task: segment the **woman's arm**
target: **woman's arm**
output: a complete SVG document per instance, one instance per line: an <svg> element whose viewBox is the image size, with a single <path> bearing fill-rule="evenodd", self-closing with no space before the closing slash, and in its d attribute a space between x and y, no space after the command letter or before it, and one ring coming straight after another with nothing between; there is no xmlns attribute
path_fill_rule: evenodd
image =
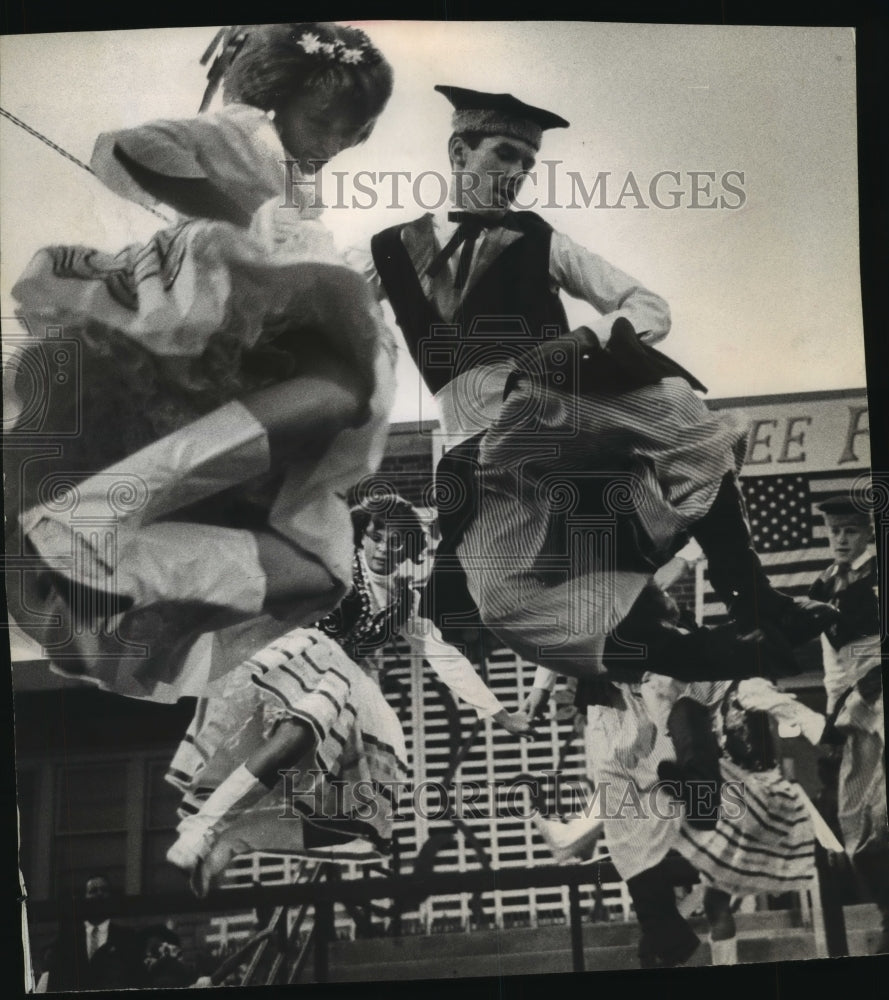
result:
<svg viewBox="0 0 889 1000"><path fill-rule="evenodd" d="M521 707L531 720L539 714L547 699L554 689L558 674L542 666L537 666L531 690Z"/></svg>
<svg viewBox="0 0 889 1000"><path fill-rule="evenodd" d="M512 733L524 734L530 731L530 722L524 711L510 713L480 676L473 665L453 646L444 641L439 630L431 621L420 617L415 613L401 633L413 653L427 662L440 678L457 697L474 708L481 719L491 718Z"/></svg>
<svg viewBox="0 0 889 1000"><path fill-rule="evenodd" d="M763 678L750 678L739 683L737 690L738 701L744 709L764 711L780 722L798 727L804 737L813 745L817 745L823 735L826 723L826 717L799 702L794 695L780 691L770 682Z"/></svg>

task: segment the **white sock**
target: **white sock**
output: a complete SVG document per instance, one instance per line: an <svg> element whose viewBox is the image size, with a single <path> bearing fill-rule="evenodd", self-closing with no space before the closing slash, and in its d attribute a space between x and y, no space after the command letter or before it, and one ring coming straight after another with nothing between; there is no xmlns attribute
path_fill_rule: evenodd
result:
<svg viewBox="0 0 889 1000"><path fill-rule="evenodd" d="M200 829L215 832L228 825L248 808L255 804L268 794L269 789L242 764L232 772L206 800L196 815L189 817L180 824L180 828Z"/></svg>
<svg viewBox="0 0 889 1000"><path fill-rule="evenodd" d="M710 940L712 966L719 966L736 965L738 962L737 943L737 937L734 936L730 938L721 940Z"/></svg>

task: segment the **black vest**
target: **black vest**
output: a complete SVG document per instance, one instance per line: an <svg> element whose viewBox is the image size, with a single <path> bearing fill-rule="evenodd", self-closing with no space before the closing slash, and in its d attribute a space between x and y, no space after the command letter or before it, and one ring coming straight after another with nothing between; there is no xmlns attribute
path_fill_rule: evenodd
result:
<svg viewBox="0 0 889 1000"><path fill-rule="evenodd" d="M825 632L836 651L850 643L872 635L881 635L881 624L878 591L878 572L877 559L874 555L865 565L862 576L837 593L835 576L827 571L814 582L809 591L809 598L833 604L839 612L840 619Z"/></svg>
<svg viewBox="0 0 889 1000"><path fill-rule="evenodd" d="M440 316L435 306L425 296L413 264L400 235L406 227L427 223L425 219L392 227L375 235L371 242L373 261L413 358L431 392L436 393L461 372L496 361L513 360L543 340L568 333L568 321L557 291L552 291L549 268L552 227L533 212L512 212L510 221L523 235L508 246L471 286L450 323Z"/></svg>

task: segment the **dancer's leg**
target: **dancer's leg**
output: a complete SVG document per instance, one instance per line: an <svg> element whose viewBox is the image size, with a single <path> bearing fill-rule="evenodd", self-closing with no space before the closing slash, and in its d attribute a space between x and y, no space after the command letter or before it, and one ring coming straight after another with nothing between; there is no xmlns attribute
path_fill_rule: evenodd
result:
<svg viewBox="0 0 889 1000"><path fill-rule="evenodd" d="M328 357L324 360L322 372L297 377L254 393L244 399L243 405L265 429L273 468L283 461L291 462L323 452L338 433L357 422L363 410L364 404L358 378L342 362Z"/></svg>
<svg viewBox="0 0 889 1000"><path fill-rule="evenodd" d="M712 725L709 708L691 699L683 697L677 700L670 711L667 723L667 731L674 745L676 761L662 761L657 768L660 779L677 784L677 797L686 804L686 821L690 826L706 830L715 829L719 818L722 783L719 766L720 750Z"/></svg>
<svg viewBox="0 0 889 1000"><path fill-rule="evenodd" d="M308 724L296 719L287 719L278 724L269 740L255 751L220 784L203 804L197 813L184 819L178 826L179 838L166 855L168 860L179 867L191 869L203 858L207 856L221 833L239 817L267 795L280 780L279 771L294 766L310 752L316 740L314 731Z"/></svg>
<svg viewBox="0 0 889 1000"><path fill-rule="evenodd" d="M559 476L578 476L578 502L584 502L584 468L608 469L618 443L640 460L631 499L637 507L633 516L652 539L648 549L670 548L677 534L690 530L715 505L722 481L734 468L736 436L710 414L681 380L672 380L612 399L546 400L555 420L577 410L577 435L560 442L558 459L534 451L522 457L520 429L509 427L507 417L522 396L510 397L497 429L487 435L476 460L473 507L455 550L472 598L485 625L519 654L558 671L580 677L604 668L617 680L636 681L646 670L692 680L793 675L800 669L778 628L743 634L733 624L692 634L677 627L662 599L652 601L651 569L641 567L638 552L629 552L620 535L608 526L574 531L573 514L601 514L611 494L591 491L588 500L598 506L557 517L552 505L558 497ZM660 426L652 424L653 412L665 414ZM734 513L743 520L740 506Z"/></svg>
<svg viewBox="0 0 889 1000"><path fill-rule="evenodd" d="M772 622L794 646L814 638L836 619L837 613L831 605L805 599L795 599L773 588L755 549L745 503L737 476L733 473L726 473L708 513L693 526L692 533L708 559L708 575L714 590L733 618L745 627L754 628L764 622Z"/></svg>
<svg viewBox="0 0 889 1000"><path fill-rule="evenodd" d="M282 601L292 604L301 601L317 602L319 608L330 609L346 594L346 585L332 576L321 562L308 553L302 551L279 534L268 532L262 532L255 535L258 562L265 576L265 602L269 604Z"/></svg>
<svg viewBox="0 0 889 1000"><path fill-rule="evenodd" d="M605 640L602 661L607 672L617 680L631 680L640 669L688 681L744 678L758 676L773 678L795 675L801 669L788 642L775 629L762 628L745 634L734 624L688 629L679 626L677 609L671 599L653 584L642 591L628 614Z"/></svg>
<svg viewBox="0 0 889 1000"><path fill-rule="evenodd" d="M675 895L674 859L666 858L658 864L627 880L626 885L632 899L640 927L639 957L642 968L672 967L685 963L699 946L699 939L688 923L678 911ZM689 874L692 879L696 877L693 872Z"/></svg>
<svg viewBox="0 0 889 1000"><path fill-rule="evenodd" d="M272 531L256 532L189 522L165 521L145 526L130 537L120 540L116 568L85 564L77 583L98 592L115 590L121 611L134 606L142 608L172 600L233 610L232 624L240 617L259 614L271 603L287 601L293 614L300 602L307 602L307 615L317 610L326 611L345 595L346 583L335 579L318 559Z"/></svg>
<svg viewBox="0 0 889 1000"><path fill-rule="evenodd" d="M326 360L322 374L302 375L225 405L157 441L72 487L74 513L79 520L91 515L113 519L118 532L136 529L225 490L261 476L285 463L295 463L322 453L338 433L355 422L363 404L353 376L335 359ZM40 550L43 533L35 528L42 519L62 520L62 516L37 507L31 509L22 520L26 531ZM114 491L127 487L133 495L116 501Z"/></svg>
<svg viewBox="0 0 889 1000"><path fill-rule="evenodd" d="M269 788L273 788L280 779L280 771L294 767L315 747L316 735L310 725L294 718L286 718L279 723L268 740L248 758L245 765L250 772Z"/></svg>
<svg viewBox="0 0 889 1000"><path fill-rule="evenodd" d="M462 557L469 546L472 558L496 555L499 569L505 558L521 571L538 572L534 558L553 554L569 561L564 572L574 582L594 572L601 587L610 572L639 565L639 556L667 558L687 533L695 533L712 565L719 591L747 630L762 625L774 628L776 641L795 643L822 632L835 612L823 604L797 603L773 590L755 552L736 475L743 430L721 415L710 412L683 378L667 379L621 395L572 397L565 393L549 392L541 399L530 386L508 398L497 425L486 435L480 450L475 521L465 533L485 540L478 545L464 535L457 552L470 575L474 567ZM609 542L595 537L568 540L566 530L575 516L604 513L621 523L632 520L639 545L627 547L627 535L616 532L610 541L611 560L599 558L600 566L584 566L583 544L601 547ZM573 433L560 440L558 458L535 453L525 427L530 417L547 429L564 429L567 420ZM564 515L549 502L564 500L556 488L564 478L575 481L579 507ZM470 591L486 623L496 622L497 607L485 607L471 580ZM617 468L613 490L587 489ZM742 676L763 672L744 668L726 676ZM509 587L510 565L499 572ZM487 571L496 581L498 574L492 563ZM795 672L786 661L781 672ZM587 510L588 494L596 508ZM645 668L669 673L658 665Z"/></svg>
<svg viewBox="0 0 889 1000"><path fill-rule="evenodd" d="M160 520L209 496L262 475L284 462L311 461L359 413L359 393L337 377L337 363L330 362L324 375L302 376L260 392L241 403L229 404L72 487L76 501L70 514L35 507L23 518L29 544L51 565L72 565L54 572L69 581L58 588L63 594L71 586L103 594L116 593L118 612L163 601L198 602L250 615L261 612L267 600L314 601L308 612L326 613L343 595L344 582L334 579L319 560L272 532L257 534L235 528ZM108 603L102 599L74 601L78 606L100 608ZM131 496L121 493L121 503L115 503L115 489L129 487Z"/></svg>

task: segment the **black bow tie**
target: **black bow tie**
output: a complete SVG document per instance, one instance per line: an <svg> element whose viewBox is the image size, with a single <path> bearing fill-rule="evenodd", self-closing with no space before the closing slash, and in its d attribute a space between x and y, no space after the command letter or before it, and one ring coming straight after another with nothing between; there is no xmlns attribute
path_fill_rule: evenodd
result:
<svg viewBox="0 0 889 1000"><path fill-rule="evenodd" d="M476 213L465 211L449 211L447 216L449 221L467 225L470 228L478 228L479 231L484 228L495 228L509 223L509 214L507 213L498 217L489 217Z"/></svg>
<svg viewBox="0 0 889 1000"><path fill-rule="evenodd" d="M432 278L436 277L461 244L463 245L458 263L454 285L457 290L465 287L474 248L479 236L484 229L504 227L513 228L508 215L501 218L490 218L464 211L453 211L448 213L449 221L458 223L458 227L448 242L435 257L427 269L427 275Z"/></svg>

